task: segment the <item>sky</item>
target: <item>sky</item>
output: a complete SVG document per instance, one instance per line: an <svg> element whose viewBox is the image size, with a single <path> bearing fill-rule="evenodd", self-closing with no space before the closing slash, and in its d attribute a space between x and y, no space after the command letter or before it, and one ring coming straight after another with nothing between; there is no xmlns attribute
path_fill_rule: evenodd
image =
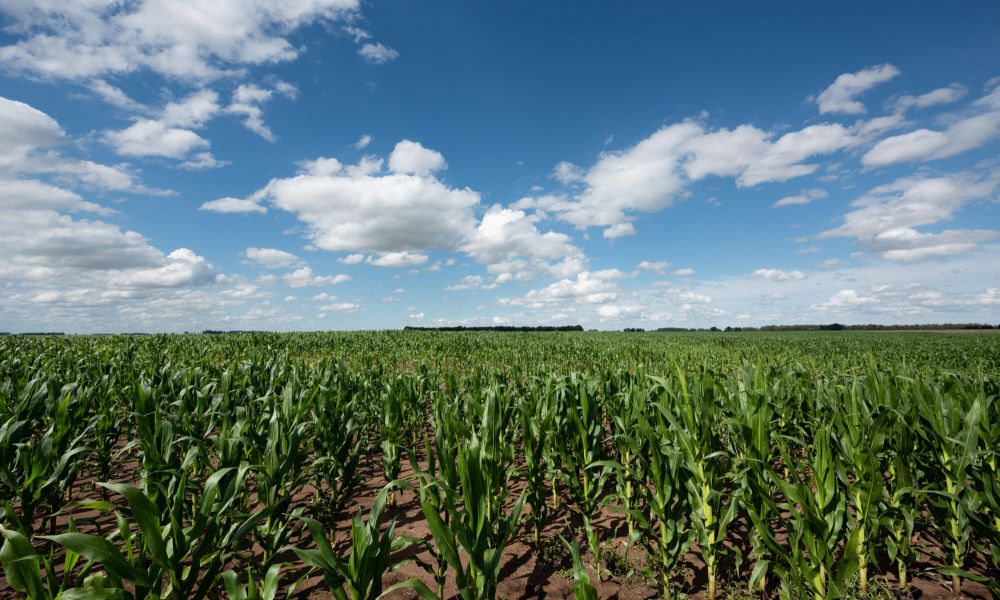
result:
<svg viewBox="0 0 1000 600"><path fill-rule="evenodd" d="M880 3L608 2L342 0L0 0L0 331L135 332L143 331L380 329L407 326L583 324L586 328L750 326L803 323L1000 323L1000 4L993 1Z"/></svg>

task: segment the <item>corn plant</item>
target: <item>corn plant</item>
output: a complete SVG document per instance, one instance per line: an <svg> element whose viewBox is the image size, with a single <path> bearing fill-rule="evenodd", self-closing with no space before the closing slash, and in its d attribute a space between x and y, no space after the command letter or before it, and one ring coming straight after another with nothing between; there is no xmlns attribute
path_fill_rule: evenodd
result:
<svg viewBox="0 0 1000 600"><path fill-rule="evenodd" d="M540 543L542 529L546 525L548 514L546 476L544 453L551 425L550 413L545 410L541 392L536 388L532 388L518 403L518 421L525 462L524 477L526 484L526 500L531 508L529 519L532 525L533 539L536 546Z"/></svg>
<svg viewBox="0 0 1000 600"><path fill-rule="evenodd" d="M335 514L344 508L360 481L358 466L366 448L365 426L367 417L359 402L342 394L339 389L336 393L332 391L320 394L316 399L312 411L313 424L312 431L312 446L315 459L310 467L314 474L317 499L325 484L324 507L329 514Z"/></svg>
<svg viewBox="0 0 1000 600"><path fill-rule="evenodd" d="M161 513L153 501L141 489L125 484L101 484L125 498L132 521L118 514L118 533L111 540L95 535L72 532L42 537L104 567L114 588L121 589L132 588L132 598L188 599L199 600L209 594L227 561L267 512L246 515L241 504L246 501L248 467L221 469L213 473L192 496L184 474L175 489L166 513ZM189 523L182 518L186 508L192 505L196 507ZM132 531L132 522L139 528L137 534Z"/></svg>
<svg viewBox="0 0 1000 600"><path fill-rule="evenodd" d="M971 471L977 460L981 405L978 396L969 407L963 406L961 396L952 390L943 391L921 382L914 389L924 426L920 430L925 442L932 451L927 473L928 483L932 488L928 490L929 504L935 517L936 530L947 545L949 564L940 571L952 577L952 592L956 597L961 595L961 578L966 575L965 563L970 541L973 515L977 512L981 499L971 484Z"/></svg>
<svg viewBox="0 0 1000 600"><path fill-rule="evenodd" d="M571 499L583 522L587 545L595 562L595 571L600 582L602 575L602 558L604 548L600 533L594 523L594 519L609 497L605 495L605 489L608 481L618 467L617 463L607 459L604 444L608 436L604 427L603 416L597 396L596 382L581 375L572 374L560 405L565 429L551 439L550 445L557 445L559 477L566 484Z"/></svg>
<svg viewBox="0 0 1000 600"><path fill-rule="evenodd" d="M572 586L575 600L597 600L598 596L598 592L593 586L586 568L583 563L580 554L580 548L578 543L575 539L571 542L567 542L563 537L562 541L570 551L573 564L573 577L574 581Z"/></svg>
<svg viewBox="0 0 1000 600"><path fill-rule="evenodd" d="M868 565L874 561L877 542L885 515L886 487L885 483L886 461L886 430L889 424L888 413L877 414L873 408L884 404L884 383L873 370L866 379L854 381L848 390L840 386L827 388L833 410L834 433L838 450L844 464L844 483L850 490L849 502L854 542L858 545L853 551L859 562L858 566L860 594L866 596L869 588Z"/></svg>
<svg viewBox="0 0 1000 600"><path fill-rule="evenodd" d="M678 369L679 393L668 410L663 411L663 416L670 424L670 431L684 460L684 466L690 475L685 478L685 488L692 511L689 516L706 568L708 579L708 599L715 600L718 562L729 527L736 515L739 502L729 491L729 482L733 477L729 469L728 457L718 425L721 421L715 399L716 382L713 374L706 372L694 381L690 392L684 373ZM671 390L670 385L665 379L653 378L665 390Z"/></svg>
<svg viewBox="0 0 1000 600"><path fill-rule="evenodd" d="M751 511L750 516L764 536L763 540L777 560L782 577L783 594L794 597L802 597L811 594L815 600L843 597L849 580L858 573L856 530L849 534L846 522L847 492L839 475L843 468L838 454L834 451L830 427L821 425L816 428L807 461L801 461L783 444L779 446L783 463L789 465L790 482L775 475L774 479L784 499L770 513L788 513L789 517L783 521L788 532L788 548L778 544L767 524Z"/></svg>
<svg viewBox="0 0 1000 600"><path fill-rule="evenodd" d="M416 540L395 536L395 519L384 532L381 527L386 505L388 491L399 484L394 482L389 484L378 493L370 510L367 521L363 520L360 513L353 517L351 527L351 553L345 561L338 557L322 524L308 517L302 519L310 531L315 548L305 549L293 547L294 553L309 566L321 572L331 594L339 600L376 600L402 587L419 588L424 584L418 580L409 580L383 592L382 581L384 574L401 566L407 560L393 559L392 555L411 545Z"/></svg>
<svg viewBox="0 0 1000 600"><path fill-rule="evenodd" d="M125 596L123 590L106 587L106 580L102 573L89 574L93 564L89 563L77 570L82 556L70 549L62 553L60 565L53 547L46 556L39 555L26 536L17 531L6 529L0 526L0 534L4 539L0 552L0 562L9 586L32 600L101 600L124 600ZM75 581L81 581L84 585L77 587ZM70 531L76 530L71 522Z"/></svg>
<svg viewBox="0 0 1000 600"><path fill-rule="evenodd" d="M509 410L502 406L500 394L493 392L486 395L478 431L471 433L469 438L452 440L456 447L458 489L441 478L425 483L424 487L437 487L436 492L421 493L421 504L438 553L455 572L456 583L463 600L495 598L503 551L518 525L525 500L524 492L519 496L511 509L505 508L510 497L508 482L515 472L503 421L509 419ZM467 559L463 563L459 547Z"/></svg>
<svg viewBox="0 0 1000 600"><path fill-rule="evenodd" d="M664 390L656 394L655 389L651 396L653 403L652 414L638 413L634 431L635 447L643 450L636 454L636 461L648 479L636 488L636 503L630 511L640 541L650 558L651 571L665 597L673 594L671 580L683 556L691 544L692 535L685 518L689 511L688 496L685 492L689 475L683 467L684 458L681 449L677 448L669 431L669 425L664 415L671 409L671 403Z"/></svg>
<svg viewBox="0 0 1000 600"><path fill-rule="evenodd" d="M770 529L769 524L774 516L771 512L773 505L774 485L770 478L771 467L774 457L772 445L777 438L772 439L772 422L775 408L770 395L772 391L762 369L745 366L735 379L735 389L729 393L730 404L728 421L730 430L728 439L734 462L734 484L739 490L738 495L741 505L757 517L750 522L750 555L754 561L749 583L750 588L765 594L770 563L770 554L764 541L764 537ZM756 527L757 522L764 525L767 530Z"/></svg>
<svg viewBox="0 0 1000 600"><path fill-rule="evenodd" d="M239 576L234 570L228 570L220 574L229 600L277 600L279 592L280 578L282 564L274 564L266 571L262 580L257 581L252 572L248 572L246 586L239 581ZM286 590L285 599L291 598L297 586L293 584Z"/></svg>

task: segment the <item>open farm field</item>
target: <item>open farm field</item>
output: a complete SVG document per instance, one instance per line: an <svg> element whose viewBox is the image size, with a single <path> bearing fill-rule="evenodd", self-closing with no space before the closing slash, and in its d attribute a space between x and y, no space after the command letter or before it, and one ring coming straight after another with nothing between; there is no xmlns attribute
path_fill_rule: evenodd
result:
<svg viewBox="0 0 1000 600"><path fill-rule="evenodd" d="M935 333L462 333L380 332L140 336L0 337L0 556L0 598L67 599L130 598L509 598L887 598L1000 598L1000 337Z"/></svg>

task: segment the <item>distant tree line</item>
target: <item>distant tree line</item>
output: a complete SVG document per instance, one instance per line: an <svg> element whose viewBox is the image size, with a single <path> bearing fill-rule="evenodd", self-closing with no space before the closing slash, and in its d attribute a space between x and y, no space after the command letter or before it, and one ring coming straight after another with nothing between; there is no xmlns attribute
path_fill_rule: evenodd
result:
<svg viewBox="0 0 1000 600"><path fill-rule="evenodd" d="M547 332L570 331L584 331L583 325L566 325L564 326L461 326L439 327L426 327L408 326L404 327L404 331L449 331L453 332L470 331L514 332Z"/></svg>

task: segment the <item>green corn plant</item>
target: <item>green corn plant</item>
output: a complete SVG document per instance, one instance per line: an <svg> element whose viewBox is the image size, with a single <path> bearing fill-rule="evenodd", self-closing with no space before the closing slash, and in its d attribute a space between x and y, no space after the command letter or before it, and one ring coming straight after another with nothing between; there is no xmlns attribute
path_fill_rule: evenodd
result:
<svg viewBox="0 0 1000 600"><path fill-rule="evenodd" d="M918 559L919 551L913 541L916 520L920 517L925 497L920 488L920 481L924 478L917 459L920 449L914 429L920 423L907 390L897 379L892 383L897 392L888 404L893 409L888 413L891 418L886 438L891 451L885 482L886 510L883 519L888 535L886 539L886 551L890 560L896 564L899 595L908 595L910 588L909 572Z"/></svg>
<svg viewBox="0 0 1000 600"><path fill-rule="evenodd" d="M729 393L730 404L726 421L729 425L728 441L734 462L734 483L739 490L738 495L741 505L758 516L756 522L766 525L768 532L773 515L771 509L775 486L770 479L771 466L774 456L772 449L772 423L775 409L772 399L779 397L781 387L771 388L763 370L755 366L745 366L735 379L735 389ZM770 564L770 554L763 539L766 532L755 526L755 521L750 521L750 555L754 561L749 583L750 588L759 592L762 596L766 594L767 576Z"/></svg>
<svg viewBox="0 0 1000 600"><path fill-rule="evenodd" d="M634 446L643 450L636 454L636 461L642 465L642 471L648 479L636 488L636 503L630 512L635 525L638 541L645 547L651 567L649 574L655 578L662 594L668 597L673 595L672 577L691 543L692 533L687 525L686 516L689 512L688 495L684 492L689 475L683 467L683 454L674 443L664 413L670 410L670 402L665 393L656 393L655 388L650 395L654 403L652 414L638 413L633 435L637 441Z"/></svg>
<svg viewBox="0 0 1000 600"><path fill-rule="evenodd" d="M961 579L968 574L965 567L972 526L972 518L977 512L981 498L972 485L970 472L976 464L977 460L981 405L978 395L967 408L963 404L963 389L954 385L944 389L930 387L925 381L917 381L914 390L924 426L919 430L927 447L931 449L931 462L927 470L928 483L933 487L927 493L937 532L947 545L950 564L939 570L952 578L952 592L956 598L961 594Z"/></svg>
<svg viewBox="0 0 1000 600"><path fill-rule="evenodd" d="M19 532L0 527L0 534L4 539L0 552L0 562L9 586L30 600L124 600L125 596L123 590L105 587L106 582L102 573L89 574L93 563L88 563L77 571L82 556L71 550L63 551L59 565L54 548L50 548L47 556L39 555L26 536ZM83 581L83 586L76 586L75 581ZM69 531L75 531L75 527L70 523Z"/></svg>
<svg viewBox="0 0 1000 600"><path fill-rule="evenodd" d="M618 466L614 461L607 460L604 445L608 436L604 427L603 416L597 397L597 387L595 381L578 374L572 374L560 407L563 412L565 429L558 438L553 438L550 443L560 445L557 449L561 479L566 484L571 498L583 522L587 545L595 562L595 571L600 582L602 575L603 544L600 532L593 523L597 513L609 498L605 493L607 482Z"/></svg>
<svg viewBox="0 0 1000 600"><path fill-rule="evenodd" d="M118 514L118 532L112 539L74 532L42 537L104 567L115 589L130 589L131 598L182 599L200 600L208 595L225 565L260 520L266 516L266 510L247 516L241 505L246 501L248 466L237 469L227 468L215 471L192 497L184 474L175 489L166 513L160 513L154 502L141 489L125 484L100 484L125 498L132 521ZM186 508L192 505L196 507L188 523L182 518ZM131 522L137 525L138 535L133 533Z"/></svg>
<svg viewBox="0 0 1000 600"><path fill-rule="evenodd" d="M221 576L229 600L276 600L279 594L280 579L282 564L274 564L266 571L262 580L257 582L252 572L248 572L246 585L240 582L238 574L232 570L224 571ZM297 586L293 583L286 591L285 596L286 600L292 597Z"/></svg>
<svg viewBox="0 0 1000 600"><path fill-rule="evenodd" d="M460 490L452 488L439 479L423 485L439 487L438 493L421 493L422 508L438 552L455 572L456 585L463 600L494 599L503 551L518 525L525 498L523 491L509 511L505 506L510 497L507 482L514 469L507 464L473 433L471 439L464 441L457 450L457 471ZM458 549L461 548L467 560L464 564Z"/></svg>
<svg viewBox="0 0 1000 600"><path fill-rule="evenodd" d="M981 549L984 554L990 557L994 570L1000 570L1000 400L996 393L987 394L985 389L980 389L980 397L984 403L980 423L980 450L982 454L980 466L974 473L977 488L982 496L982 508L976 520L984 542ZM1000 582L995 579L988 583L995 597L1000 597Z"/></svg>
<svg viewBox="0 0 1000 600"><path fill-rule="evenodd" d="M315 548L307 549L292 547L293 551L304 563L321 572L331 594L339 600L376 600L404 587L429 592L419 579L409 580L383 591L382 582L385 573L396 569L405 563L407 559L393 559L392 555L411 545L415 540L395 535L395 520L382 532L381 525L386 507L387 495L390 489L399 486L398 482L392 482L380 490L369 512L367 522L358 513L353 517L351 527L351 552L347 559L343 560L337 556L322 524L315 520L307 517L302 518L310 532Z"/></svg>
<svg viewBox="0 0 1000 600"><path fill-rule="evenodd" d="M641 510L641 495L635 491L646 482L646 474L643 469L644 461L637 458L646 452L644 439L634 435L638 414L646 409L645 405L647 396L645 388L637 382L645 378L642 374L636 374L636 381L628 383L613 396L617 401L614 407L609 407L610 419L619 468L615 470L616 483L615 490L625 516L630 548L637 536L633 514L635 509Z"/></svg>
<svg viewBox="0 0 1000 600"><path fill-rule="evenodd" d="M381 441L383 473L387 481L393 481L398 478L402 467L402 456L406 407L407 399L411 396L405 392L410 389L404 377L397 377L394 381L387 385L381 396L381 414L382 418ZM389 500L390 504L395 502L395 492L391 491Z"/></svg>
<svg viewBox="0 0 1000 600"><path fill-rule="evenodd" d="M541 396L545 392L533 387L521 399L518 404L518 416L525 463L524 476L526 484L526 499L531 508L529 519L532 525L534 542L536 546L540 543L541 533L547 521L548 514L545 460L544 455L551 426L550 414L546 411Z"/></svg>
<svg viewBox="0 0 1000 600"><path fill-rule="evenodd" d="M837 446L844 465L845 485L850 491L848 504L851 508L851 526L855 532L852 538L857 545L853 552L859 562L858 572L861 597L867 596L869 585L869 564L874 561L885 513L886 489L885 483L886 461L886 431L888 424L888 413L876 414L877 406L884 404L884 384L874 368L870 368L869 376L862 381L856 379L849 388L838 386L828 388L830 406L837 408L833 412L833 430Z"/></svg>
<svg viewBox="0 0 1000 600"><path fill-rule="evenodd" d="M846 525L847 493L842 484L842 467L838 453L834 452L830 426L820 425L815 430L808 459L801 463L784 441L779 443L783 463L789 466L789 481L774 475L774 479L784 499L771 512L788 514L785 524L788 534L788 549L777 543L767 524L751 509L750 516L764 536L763 540L777 561L776 567L782 576L783 595L791 597L807 597L810 593L815 600L844 597L848 581L857 574L859 562L855 553L858 547L856 539L857 530L849 533Z"/></svg>
<svg viewBox="0 0 1000 600"><path fill-rule="evenodd" d="M311 467L314 474L317 499L321 496L321 490L325 487L325 491L322 495L324 508L331 516L344 508L351 497L361 478L358 466L366 450L365 424L367 416L357 401L342 394L339 387L336 392L321 393L316 399L312 410L313 426L311 431L314 460Z"/></svg>
<svg viewBox="0 0 1000 600"><path fill-rule="evenodd" d="M259 501L268 508L266 518L256 527L254 535L263 552L263 564L269 566L286 543L293 530L292 519L300 515L303 508L291 508L295 496L305 485L309 475L305 468L308 458L307 433L309 404L302 393L290 386L284 389L280 400L272 396L267 399L270 405L267 413L267 437L261 449L261 455L255 457L256 491Z"/></svg>
<svg viewBox="0 0 1000 600"><path fill-rule="evenodd" d="M729 527L736 515L739 502L728 489L732 475L719 424L718 410L714 396L716 384L714 375L707 371L694 381L690 391L684 374L678 366L679 395L675 397L673 405L661 415L670 423L670 431L684 459L684 465L690 476L685 478L685 488L692 511L689 516L707 572L709 600L715 600L717 588L717 568ZM666 380L653 378L665 392L672 389Z"/></svg>
<svg viewBox="0 0 1000 600"><path fill-rule="evenodd" d="M564 544L570 551L573 564L573 577L574 581L572 587L575 600L597 600L599 596L597 591L593 586L586 568L583 563L580 554L580 548L578 542L574 539L571 543L561 537Z"/></svg>

